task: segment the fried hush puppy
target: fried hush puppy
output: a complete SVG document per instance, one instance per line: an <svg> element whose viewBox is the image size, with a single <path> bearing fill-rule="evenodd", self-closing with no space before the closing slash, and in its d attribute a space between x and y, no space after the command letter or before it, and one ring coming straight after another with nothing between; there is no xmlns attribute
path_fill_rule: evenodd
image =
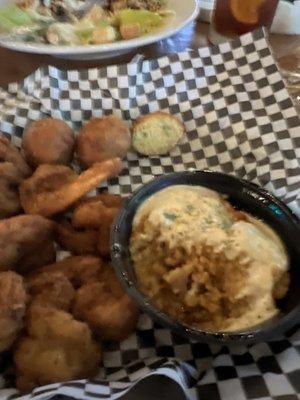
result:
<svg viewBox="0 0 300 400"><path fill-rule="evenodd" d="M57 234L56 239L60 246L65 249L76 255L93 254L97 254L97 246L99 233L95 230L77 230L73 228L71 224L67 221L63 221L56 225L56 232Z"/></svg>
<svg viewBox="0 0 300 400"><path fill-rule="evenodd" d="M76 289L89 282L98 280L102 270L103 266L102 260L100 258L92 256L71 256L66 258L51 265L44 266L29 276L36 276L36 275L44 272L47 273L59 272L63 274L72 284Z"/></svg>
<svg viewBox="0 0 300 400"><path fill-rule="evenodd" d="M60 309L65 311L69 311L72 303L75 296L75 291L72 285L65 275L61 272L57 271L50 273L46 271L27 278L26 283L29 293L31 297L31 306L36 305L44 306L48 306L53 308Z"/></svg>
<svg viewBox="0 0 300 400"><path fill-rule="evenodd" d="M0 162L11 162L15 167L23 178L29 177L30 176L32 172L30 168L21 154L18 148L14 145L6 138L5 137L0 135Z"/></svg>
<svg viewBox="0 0 300 400"><path fill-rule="evenodd" d="M69 175L65 169L69 167L50 165L43 165L39 167L31 177L23 181L20 186L20 198L22 206L26 213L43 215L49 217L64 211L73 204L89 192L94 189L103 181L119 173L122 168L122 162L118 157L101 163L94 164L92 167L78 175L69 168ZM66 176L57 182L56 176L66 174Z"/></svg>
<svg viewBox="0 0 300 400"><path fill-rule="evenodd" d="M42 164L63 164L67 165L72 161L75 141L74 134L70 127L63 121L54 118L47 118L31 122L25 130L22 142L22 146L27 162L34 168L35 168Z"/></svg>
<svg viewBox="0 0 300 400"><path fill-rule="evenodd" d="M102 269L101 275L98 282L91 282L84 285L76 292L73 309L73 313L75 317L88 323L92 330L96 332L102 340L112 340L121 341L134 331L138 320L139 310L135 304L122 288L119 283L112 267L107 266Z"/></svg>
<svg viewBox="0 0 300 400"><path fill-rule="evenodd" d="M76 143L76 148L79 159L84 167L89 167L95 163L117 157L124 158L130 147L131 141L131 136L130 131L124 122L120 118L110 115L99 118L94 118L84 125L77 136Z"/></svg>
<svg viewBox="0 0 300 400"><path fill-rule="evenodd" d="M185 132L185 128L182 122L180 121L174 116L164 112L159 111L139 117L133 126L132 146L140 154L149 156L162 155L169 153L179 141Z"/></svg>
<svg viewBox="0 0 300 400"><path fill-rule="evenodd" d="M24 272L24 265L26 265L26 269L30 270L33 266L32 260L34 259L34 267L36 267L39 260L38 255L43 248L51 243L52 241L54 230L54 223L51 221L43 217L35 215L21 215L5 219L0 221L0 270L16 269L18 271L19 267Z"/></svg>
<svg viewBox="0 0 300 400"><path fill-rule="evenodd" d="M10 162L2 162L0 165L0 218L7 218L15 215L21 212L21 206L19 196L19 192L18 188L23 179L23 178L18 169Z"/></svg>
<svg viewBox="0 0 300 400"><path fill-rule="evenodd" d="M21 276L11 271L0 272L0 352L4 351L9 349L17 337L19 332L23 327L23 319L25 314L27 297L23 280Z"/></svg>
<svg viewBox="0 0 300 400"><path fill-rule="evenodd" d="M92 337L91 331L86 323L75 320L72 315L63 311L48 307L35 306L30 309L27 319L27 334L18 341L14 353L14 361L16 369L17 381L17 387L22 391L29 392L35 387L52 383L77 379L91 378L96 375L101 359L101 351L100 344L95 342Z"/></svg>

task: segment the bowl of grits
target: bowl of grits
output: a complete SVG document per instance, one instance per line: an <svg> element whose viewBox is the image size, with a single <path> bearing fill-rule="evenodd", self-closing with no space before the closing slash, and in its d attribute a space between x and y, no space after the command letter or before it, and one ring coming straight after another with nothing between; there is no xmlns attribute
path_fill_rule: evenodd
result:
<svg viewBox="0 0 300 400"><path fill-rule="evenodd" d="M175 173L157 178L142 187L126 202L114 224L111 237L111 250L114 267L127 292L134 298L141 308L163 325L182 335L201 341L236 342L250 342L264 340L288 328L300 320L300 295L297 290L300 280L299 266L300 250L298 243L300 232L299 220L281 201L265 190L250 182L224 174L205 170Z"/></svg>

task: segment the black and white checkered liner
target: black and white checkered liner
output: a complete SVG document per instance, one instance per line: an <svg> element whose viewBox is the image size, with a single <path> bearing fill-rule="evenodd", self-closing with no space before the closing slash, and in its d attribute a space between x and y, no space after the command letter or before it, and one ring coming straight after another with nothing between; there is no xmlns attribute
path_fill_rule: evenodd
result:
<svg viewBox="0 0 300 400"><path fill-rule="evenodd" d="M19 84L11 84L6 92L0 89L0 129L18 144L28 121L51 115L65 120L76 130L93 116L114 113L130 123L139 116L157 110L167 111L179 117L186 125L187 135L168 157L139 157L134 152L127 154L126 167L121 176L109 182L109 191L126 195L156 175L192 168L208 168L238 175L267 187L285 201L298 214L300 210L300 126L299 119L267 44L263 31L259 30L230 43L164 57L149 61L140 59L129 64L81 71L61 71L52 67L40 69ZM20 396L12 389L2 389L0 399L42 399L55 394L64 394L80 399L116 399L131 388L134 383L152 374L164 374L178 382L190 399L237 400L259 399L294 400L300 398L300 330L296 327L284 336L270 342L246 347L223 347L190 342L155 324L144 313L140 319L137 332L121 343L109 343L104 347L103 364L99 379L51 385L36 389L31 396Z"/></svg>

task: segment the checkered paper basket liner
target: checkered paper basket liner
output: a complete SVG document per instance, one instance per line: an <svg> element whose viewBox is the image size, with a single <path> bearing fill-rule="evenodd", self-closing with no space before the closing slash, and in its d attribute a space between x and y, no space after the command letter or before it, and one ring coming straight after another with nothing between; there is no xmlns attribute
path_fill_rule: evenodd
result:
<svg viewBox="0 0 300 400"><path fill-rule="evenodd" d="M0 90L0 129L19 146L24 128L29 121L48 116L64 119L76 130L93 116L113 113L129 123L141 115L158 110L170 112L184 122L187 133L181 142L167 157L141 157L132 151L128 154L122 174L108 182L109 191L125 196L157 175L194 168L200 169L207 168L237 175L255 182L272 191L293 209L295 213L300 214L300 121L262 31L258 30L229 43L149 60L139 59L124 65L77 71L62 71L52 67L39 69L21 83L9 85L8 91ZM300 330L296 327L284 335L266 343L244 346L227 347L190 342L157 325L143 313L136 332L122 343L108 343L104 346L103 367L97 379L49 385L35 390L31 395L19 397L14 389L9 389L10 371L3 375L2 399L45 399L58 393L80 399L92 399L119 398L141 379L146 379L152 374L164 374L178 383L190 399L238 400L261 399L294 400L300 391ZM1 365L4 371L6 363L3 359Z"/></svg>

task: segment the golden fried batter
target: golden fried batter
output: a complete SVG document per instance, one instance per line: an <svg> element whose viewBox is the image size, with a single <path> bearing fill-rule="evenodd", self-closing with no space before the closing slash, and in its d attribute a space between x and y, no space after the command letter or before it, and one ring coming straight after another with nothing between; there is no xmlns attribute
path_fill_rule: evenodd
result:
<svg viewBox="0 0 300 400"><path fill-rule="evenodd" d="M35 265L42 247L52 239L54 231L54 226L53 222L48 220L44 217L32 215L21 215L0 221L0 270L14 269L18 270L18 268L24 270L24 264L26 264L29 270L31 266L28 262L35 254Z"/></svg>
<svg viewBox="0 0 300 400"><path fill-rule="evenodd" d="M56 249L54 243L52 239L47 239L39 244L38 251L34 250L31 254L27 254L26 257L22 258L22 262L18 263L18 267L17 268L18 272L22 274L26 274L37 269L41 267L55 262L56 260Z"/></svg>
<svg viewBox="0 0 300 400"><path fill-rule="evenodd" d="M122 168L122 162L118 157L101 163L95 164L90 168L82 173L78 176L71 172L65 180L63 178L57 183L57 171L62 171L63 166L45 165L39 167L31 178L24 180L20 186L20 197L22 206L26 213L37 214L45 216L51 216L64 211L82 197L95 188L104 180L119 173Z"/></svg>
<svg viewBox="0 0 300 400"><path fill-rule="evenodd" d="M83 200L74 210L72 219L72 223L75 227L99 229L98 243L97 247L101 256L108 257L110 253L110 232L113 221L118 213L122 203L121 197L116 195L112 195L108 193L102 193L102 194Z"/></svg>
<svg viewBox="0 0 300 400"><path fill-rule="evenodd" d="M77 288L89 282L98 280L98 276L100 276L103 266L102 259L95 257L85 255L87 256L72 256L59 261L54 264L48 265L40 269L31 275L33 276L42 272L52 273L53 272L61 272L68 278L75 288Z"/></svg>
<svg viewBox="0 0 300 400"><path fill-rule="evenodd" d="M83 165L89 167L95 163L104 161L116 157L124 158L129 149L131 142L131 136L130 131L124 122L120 118L110 115L99 118L94 118L82 127L77 137L77 144L76 142L78 156Z"/></svg>
<svg viewBox="0 0 300 400"><path fill-rule="evenodd" d="M105 258L109 257L110 253L110 235L111 227L110 225L106 225L106 226L101 227L99 232L98 243L97 247L100 255Z"/></svg>
<svg viewBox="0 0 300 400"><path fill-rule="evenodd" d="M22 145L27 162L34 168L42 164L68 164L72 161L75 141L74 134L70 127L63 121L55 118L45 118L43 119L31 122L26 129L23 136Z"/></svg>
<svg viewBox="0 0 300 400"><path fill-rule="evenodd" d="M18 148L11 143L8 139L3 136L0 135L0 162L11 162L17 169L22 177L26 177L30 176L32 172L30 168L27 164L20 152Z"/></svg>
<svg viewBox="0 0 300 400"><path fill-rule="evenodd" d="M25 280L31 297L31 305L38 305L47 306L67 311L70 309L73 300L75 295L75 290L70 282L62 272L48 272L46 271L29 277Z"/></svg>
<svg viewBox="0 0 300 400"><path fill-rule="evenodd" d="M123 204L123 200L121 196L108 193L107 189L101 193L95 196L91 197L83 198L80 202L80 204L85 203L87 203L97 201L101 201L106 207L110 207L121 208L122 204Z"/></svg>
<svg viewBox="0 0 300 400"><path fill-rule="evenodd" d="M10 217L17 214L21 211L21 206L19 196L19 186L23 179L23 178L18 169L10 162L2 162L0 165L0 218L5 218Z"/></svg>
<svg viewBox="0 0 300 400"><path fill-rule="evenodd" d="M74 254L82 255L83 254L97 254L97 245L99 233L95 230L75 230L69 222L64 221L56 225L56 231L57 235L56 239L60 246Z"/></svg>
<svg viewBox="0 0 300 400"><path fill-rule="evenodd" d="M21 338L17 343L14 353L14 360L16 368L17 380L17 387L22 391L30 391L35 387L52 383L93 377L97 373L101 357L101 350L100 345L93 340L90 329L86 323L76 321L70 314L63 311L51 308L50 307L32 307L29 313L27 323L27 335Z"/></svg>
<svg viewBox="0 0 300 400"><path fill-rule="evenodd" d="M119 341L125 339L135 328L137 323L139 312L137 307L130 297L123 290L119 283L112 267L108 266L103 269L98 282L91 282L81 287L77 292L75 297L75 301L73 309L74 316L87 322L92 329L104 340L114 340Z"/></svg>
<svg viewBox="0 0 300 400"><path fill-rule="evenodd" d="M7 350L11 347L23 325L23 320L26 309L26 292L22 277L11 271L0 272L0 352Z"/></svg>
<svg viewBox="0 0 300 400"><path fill-rule="evenodd" d="M75 227L86 228L97 228L105 226L111 226L113 221L115 217L119 212L119 208L113 207L108 207L104 205L102 201L97 198L93 201L91 197L90 201L79 204L74 210L72 219L72 223Z"/></svg>

